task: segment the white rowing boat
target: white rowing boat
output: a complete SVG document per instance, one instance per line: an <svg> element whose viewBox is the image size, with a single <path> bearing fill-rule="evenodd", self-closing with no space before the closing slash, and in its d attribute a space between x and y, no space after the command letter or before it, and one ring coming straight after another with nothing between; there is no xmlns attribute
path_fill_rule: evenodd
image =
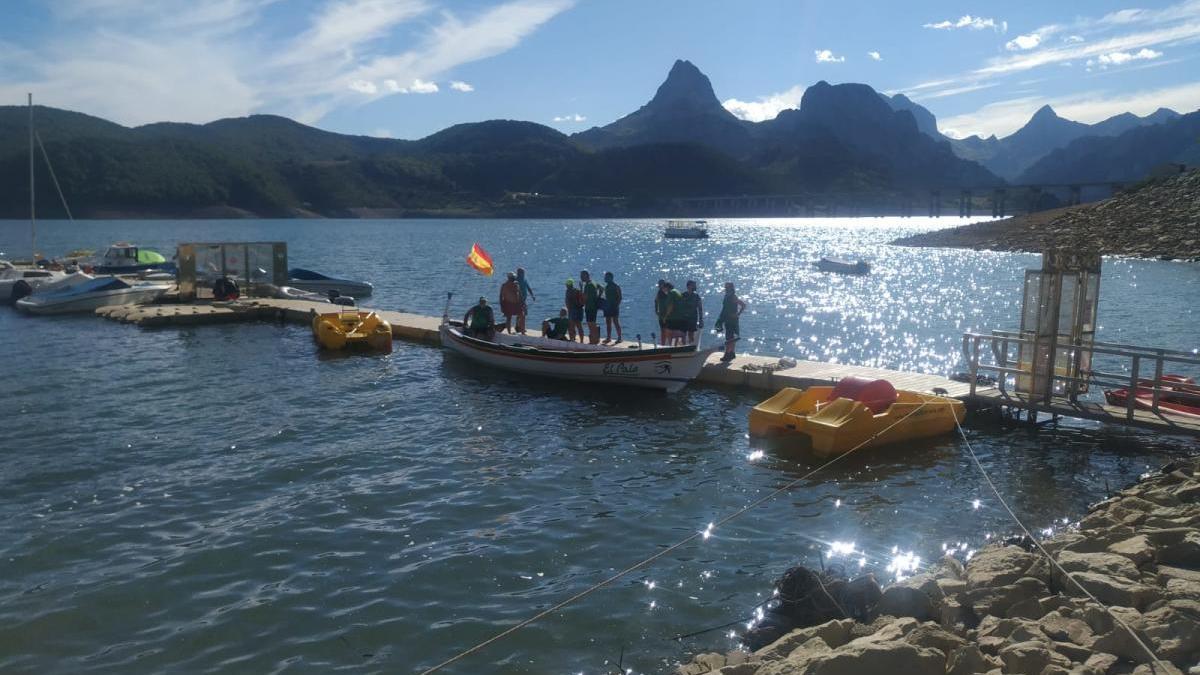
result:
<svg viewBox="0 0 1200 675"><path fill-rule="evenodd" d="M478 339L465 335L457 322L445 323L440 326L441 344L448 349L480 363L516 372L569 380L657 389L673 392L680 390L699 374L712 349L700 350L697 345L641 348L637 345L622 347L585 344L520 335L496 334L494 341Z"/></svg>

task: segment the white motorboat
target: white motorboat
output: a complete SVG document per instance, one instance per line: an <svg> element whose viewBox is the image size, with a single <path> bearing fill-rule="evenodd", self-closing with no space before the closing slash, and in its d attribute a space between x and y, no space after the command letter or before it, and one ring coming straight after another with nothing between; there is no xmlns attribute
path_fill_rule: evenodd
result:
<svg viewBox="0 0 1200 675"><path fill-rule="evenodd" d="M818 270L829 272L856 275L862 275L869 274L871 270L871 266L867 263L861 260L854 262L836 258L824 257L813 263Z"/></svg>
<svg viewBox="0 0 1200 675"><path fill-rule="evenodd" d="M669 238L677 238L700 239L708 237L707 225L707 221L703 220L687 221L689 220L667 220L666 227L664 233L664 237Z"/></svg>
<svg viewBox="0 0 1200 675"><path fill-rule="evenodd" d="M288 286L306 291L318 293L328 296L329 291L335 291L339 295L355 297L363 297L370 296L373 291L373 285L366 282L335 278L309 270L300 268L293 268L288 271Z"/></svg>
<svg viewBox="0 0 1200 675"><path fill-rule="evenodd" d="M522 335L496 334L492 341L466 336L457 322L443 322L440 328L441 343L445 347L474 361L499 368L532 375L577 381L657 389L673 392L680 390L698 375L712 349L702 350L696 345L669 347L657 347L592 345Z"/></svg>
<svg viewBox="0 0 1200 675"><path fill-rule="evenodd" d="M137 282L132 284L120 278L110 276L92 277L83 273L69 276L78 283L66 283L34 294L17 301L17 309L35 314L58 314L93 311L99 307L116 305L143 304L152 302L169 289L169 285L150 282Z"/></svg>
<svg viewBox="0 0 1200 675"><path fill-rule="evenodd" d="M66 274L60 271L46 270L34 267L27 268L17 267L7 261L0 260L0 304L11 304L49 283L63 278Z"/></svg>

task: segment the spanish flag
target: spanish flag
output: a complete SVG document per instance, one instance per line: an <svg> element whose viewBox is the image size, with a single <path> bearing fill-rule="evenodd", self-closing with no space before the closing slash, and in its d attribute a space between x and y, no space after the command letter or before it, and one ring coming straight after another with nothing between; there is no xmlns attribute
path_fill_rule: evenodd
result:
<svg viewBox="0 0 1200 675"><path fill-rule="evenodd" d="M467 264L481 273L487 276L492 276L494 271L492 259L486 251L475 242L472 248L466 259Z"/></svg>

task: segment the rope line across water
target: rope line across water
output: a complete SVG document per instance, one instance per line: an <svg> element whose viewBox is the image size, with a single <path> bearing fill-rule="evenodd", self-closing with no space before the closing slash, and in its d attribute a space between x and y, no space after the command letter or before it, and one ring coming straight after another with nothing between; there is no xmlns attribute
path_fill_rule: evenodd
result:
<svg viewBox="0 0 1200 675"><path fill-rule="evenodd" d="M709 525L705 530L697 532L585 589L550 607L420 673L420 675L429 675L442 669L575 602L699 538L707 539L714 530L787 491L878 438L928 405L927 401L922 403L904 416L844 453L839 455L761 498Z"/></svg>
<svg viewBox="0 0 1200 675"><path fill-rule="evenodd" d="M1006 502L982 465L961 425L956 421L956 427L963 440L976 467L1000 504L1025 535L1038 549L1046 558L1051 565L1067 578L1091 600L1105 610L1119 626L1125 629L1128 633L1150 658L1151 662L1155 666L1164 666L1164 663L1150 647L1118 616L1106 605L1098 599L1079 582L1075 578L1071 573L1066 571L1042 545L1016 515Z"/></svg>

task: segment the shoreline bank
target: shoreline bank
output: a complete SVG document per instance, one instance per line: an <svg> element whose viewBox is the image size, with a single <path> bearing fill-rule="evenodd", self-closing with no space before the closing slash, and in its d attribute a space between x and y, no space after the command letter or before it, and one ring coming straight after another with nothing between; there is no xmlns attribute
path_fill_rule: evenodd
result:
<svg viewBox="0 0 1200 675"><path fill-rule="evenodd" d="M1200 169L1156 182L1100 202L1036 213L1004 220L977 223L900 238L890 243L903 246L968 248L978 250L1038 252L1053 248L1095 251L1103 255L1116 255L1150 259L1200 261Z"/></svg>
<svg viewBox="0 0 1200 675"><path fill-rule="evenodd" d="M792 631L755 652L702 653L677 668L677 675L807 675L897 673L964 675L969 673L1094 674L1123 673L1200 673L1200 475L1200 457L1173 462L1092 508L1073 528L1041 543L1058 564L1052 566L1036 547L998 544L983 548L964 565L949 556L929 570L887 587L876 606L871 624L842 618Z"/></svg>

